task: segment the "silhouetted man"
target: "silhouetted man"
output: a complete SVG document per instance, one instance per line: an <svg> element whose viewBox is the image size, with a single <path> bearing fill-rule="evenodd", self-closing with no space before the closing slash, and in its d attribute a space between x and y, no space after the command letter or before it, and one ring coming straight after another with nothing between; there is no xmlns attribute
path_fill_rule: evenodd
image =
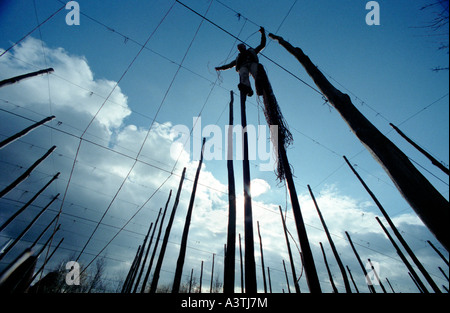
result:
<svg viewBox="0 0 450 313"><path fill-rule="evenodd" d="M250 97L253 95L253 91L251 87L249 77L249 73L255 78L257 94L261 95L258 88L257 77L259 61L257 54L259 54L264 48L266 44L266 40L265 31L262 26L259 31L261 34L261 44L254 49L252 48L247 49L244 43L242 43L237 46L239 53L236 59L229 64L214 68L218 71L221 70L226 70L231 68L235 66L238 73L239 71L240 81L238 87L240 91L246 94Z"/></svg>

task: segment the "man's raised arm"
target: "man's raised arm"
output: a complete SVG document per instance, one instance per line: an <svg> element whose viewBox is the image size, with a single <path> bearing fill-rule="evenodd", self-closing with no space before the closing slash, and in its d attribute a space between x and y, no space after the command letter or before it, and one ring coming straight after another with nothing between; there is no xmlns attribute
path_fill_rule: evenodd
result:
<svg viewBox="0 0 450 313"><path fill-rule="evenodd" d="M254 49L257 54L261 52L265 47L266 46L266 42L265 29L262 27L261 26L259 31L261 34L261 42L259 46L258 46Z"/></svg>

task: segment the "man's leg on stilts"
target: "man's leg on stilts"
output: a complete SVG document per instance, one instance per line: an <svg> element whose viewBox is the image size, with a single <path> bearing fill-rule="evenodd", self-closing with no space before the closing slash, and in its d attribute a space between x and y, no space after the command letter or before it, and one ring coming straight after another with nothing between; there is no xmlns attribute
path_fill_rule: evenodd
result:
<svg viewBox="0 0 450 313"><path fill-rule="evenodd" d="M240 90L247 93L249 97L253 95L253 92L251 88L249 76L249 70L246 66L242 66L239 71L240 80L240 84L238 86Z"/></svg>

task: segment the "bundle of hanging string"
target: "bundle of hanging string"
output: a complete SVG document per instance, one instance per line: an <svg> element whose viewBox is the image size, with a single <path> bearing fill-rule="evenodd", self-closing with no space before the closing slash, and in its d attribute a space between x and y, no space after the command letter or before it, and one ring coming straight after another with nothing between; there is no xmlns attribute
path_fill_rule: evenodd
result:
<svg viewBox="0 0 450 313"><path fill-rule="evenodd" d="M263 96L264 108L264 113L268 126L277 125L278 129L277 134L271 133L271 140L274 147L277 152L278 157L280 149L286 150L293 141L293 137L290 131L289 131L287 123L282 114L273 91L264 67L259 63L257 78L255 79L256 83L257 94ZM275 173L280 183L284 181L285 175L285 169L279 157L277 158L277 161Z"/></svg>

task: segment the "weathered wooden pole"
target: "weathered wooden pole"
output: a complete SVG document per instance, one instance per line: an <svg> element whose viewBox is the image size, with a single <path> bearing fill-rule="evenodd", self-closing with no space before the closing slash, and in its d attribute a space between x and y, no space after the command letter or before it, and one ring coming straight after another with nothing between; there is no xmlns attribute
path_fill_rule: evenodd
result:
<svg viewBox="0 0 450 313"><path fill-rule="evenodd" d="M285 262L286 261L282 260L284 271L287 285L288 289L288 293L291 293L289 282L288 276L285 264Z"/></svg>
<svg viewBox="0 0 450 313"><path fill-rule="evenodd" d="M64 236L58 243L51 253L46 259L44 263L40 268L37 272L36 270L36 272L31 280L31 282L42 272L45 266L53 256L60 246L64 240ZM44 246L36 255L38 258L45 248L45 244ZM46 243L46 245L49 243L50 239L49 237L49 239Z"/></svg>
<svg viewBox="0 0 450 313"><path fill-rule="evenodd" d="M240 271L241 289L241 293L244 293L244 274L243 261L242 252L241 239L241 235L239 232L239 242L240 260Z"/></svg>
<svg viewBox="0 0 450 313"><path fill-rule="evenodd" d="M418 259L412 250L406 242L392 221L384 208L370 189L345 156L344 155L344 159L352 171L361 183L365 189L369 194L378 207L388 223L397 238L408 253L411 258L426 279L429 284L436 293L442 293L438 287L429 274Z"/></svg>
<svg viewBox="0 0 450 313"><path fill-rule="evenodd" d="M148 250L150 250L156 230L161 215L162 209L161 207L158 213L158 215L153 228L152 234L150 238L150 241L148 246ZM148 268L144 277L140 292L143 293L144 293L147 283L150 273L150 269ZM155 244L156 246L156 243Z"/></svg>
<svg viewBox="0 0 450 313"><path fill-rule="evenodd" d="M336 287L330 270L327 260L325 252L323 248L323 246L321 242L319 242L323 256L324 261L327 271L332 288L334 293L338 293L338 291Z"/></svg>
<svg viewBox="0 0 450 313"><path fill-rule="evenodd" d="M202 288L203 272L203 268L204 262L202 259L201 263L200 278L199 290L198 293L201 293Z"/></svg>
<svg viewBox="0 0 450 313"><path fill-rule="evenodd" d="M301 293L295 268L295 264L293 258L291 249L289 241L287 229L285 220L282 211L281 206L279 206L280 215L282 220L282 224L283 226L286 243L287 248L290 262L293 279L296 292L297 293Z"/></svg>
<svg viewBox="0 0 450 313"><path fill-rule="evenodd" d="M234 293L235 281L235 261L236 239L236 203L235 182L233 160L233 131L232 129L234 124L233 119L233 104L234 100L233 91L230 91L230 96L231 98L229 108L228 142L227 159L228 185L228 199L229 205L228 220L227 239L224 270L224 293Z"/></svg>
<svg viewBox="0 0 450 313"><path fill-rule="evenodd" d="M145 249L146 249L144 259L142 262L142 264L138 275L136 281L133 291L133 293L136 293L136 291L140 282L145 266L150 249L150 245L149 245L146 250L147 242L148 238L150 234L151 230L153 226L153 222L151 222L147 233L144 239L143 244L143 246L141 258L143 254Z"/></svg>
<svg viewBox="0 0 450 313"><path fill-rule="evenodd" d="M377 272L370 259L368 259L368 261L372 270L377 281L381 288L384 293L388 293L387 292L379 277Z"/></svg>
<svg viewBox="0 0 450 313"><path fill-rule="evenodd" d="M347 293L351 293L351 289L349 281L343 264L335 246L327 226L319 208L314 195L309 185L307 185L309 191L314 203L316 209L327 237L333 253L338 264L344 283L345 288Z"/></svg>
<svg viewBox="0 0 450 313"><path fill-rule="evenodd" d="M268 276L269 288L270 293L272 293L272 287L271 280L270 271L270 267L267 267Z"/></svg>
<svg viewBox="0 0 450 313"><path fill-rule="evenodd" d="M449 280L449 278L445 272L441 267L438 267L438 268L443 275L446 279L448 282Z"/></svg>
<svg viewBox="0 0 450 313"><path fill-rule="evenodd" d="M16 237L14 241L5 248L0 255L0 260L2 260L5 255L17 244L28 231L35 223L39 218L47 209L59 196L60 194L58 193L33 219L21 233Z"/></svg>
<svg viewBox="0 0 450 313"><path fill-rule="evenodd" d="M210 293L214 292L213 291L213 281L214 273L215 257L215 253L213 253L212 262L211 278L210 285Z"/></svg>
<svg viewBox="0 0 450 313"><path fill-rule="evenodd" d="M45 233L55 221L57 219L58 215L55 215L55 216L52 220L39 235L34 241L30 247L31 249L34 248L34 247L42 237Z"/></svg>
<svg viewBox="0 0 450 313"><path fill-rule="evenodd" d="M252 212L252 200L251 195L249 155L248 146L247 124L245 103L246 101L246 93L240 91L241 109L241 123L243 131L243 176L244 198L244 230L245 254L244 256L245 260L244 264L245 268L245 293L256 293L257 291L256 267L254 253L253 219Z"/></svg>
<svg viewBox="0 0 450 313"><path fill-rule="evenodd" d="M2 190L0 192L0 198L4 196L18 185L29 176L34 169L52 153L56 148L56 146L53 146L40 158L32 165L21 175L14 181L9 185Z"/></svg>
<svg viewBox="0 0 450 313"><path fill-rule="evenodd" d="M176 197L175 198L174 205L168 223L166 227L164 238L161 247L157 263L154 272L150 290L150 293L155 293L156 291L161 269L165 254L171 230L176 212L178 205L183 183L185 177L186 167L184 167L182 173ZM143 292L143 290L140 291Z"/></svg>
<svg viewBox="0 0 450 313"><path fill-rule="evenodd" d="M138 262L139 256L142 247L143 246L139 245L135 256L131 265L128 273L122 288L121 293L129 293L133 284L133 279L136 267Z"/></svg>
<svg viewBox="0 0 450 313"><path fill-rule="evenodd" d="M152 254L150 260L145 278L145 283L143 286L143 288L146 284L152 268L153 263L157 250L162 230L167 210L167 208L171 198L172 190L170 190L168 199L167 199L163 213L160 224L157 236L155 242ZM146 289L142 289L141 290L141 294L144 290ZM155 224L155 228L156 230L156 226Z"/></svg>
<svg viewBox="0 0 450 313"><path fill-rule="evenodd" d="M408 272L409 275L411 279L414 283L417 288L420 292L420 293L424 293L424 291L422 290L417 282L410 272Z"/></svg>
<svg viewBox="0 0 450 313"><path fill-rule="evenodd" d="M193 277L193 273L194 269L192 267L191 272L189 283L189 286L188 293L191 293L192 283Z"/></svg>
<svg viewBox="0 0 450 313"><path fill-rule="evenodd" d="M258 237L259 235L260 247L261 258L262 268L263 282L264 288L264 292L267 293L267 287L265 271L264 258L263 252L263 248L262 239L260 231L259 221L257 221Z"/></svg>
<svg viewBox="0 0 450 313"><path fill-rule="evenodd" d="M299 239L300 247L302 251L304 264L305 274L308 286L311 293L321 293L320 285L312 253L309 242L298 199L298 194L297 194L290 165L288 161L286 151L281 144L278 148L278 157L279 157L285 172L285 178L291 201L292 209Z"/></svg>
<svg viewBox="0 0 450 313"><path fill-rule="evenodd" d="M0 142L0 149L20 138L24 136L34 129L54 119L56 117L54 116L50 116L26 128L12 136L11 136Z"/></svg>
<svg viewBox="0 0 450 313"><path fill-rule="evenodd" d="M425 156L431 161L431 163L448 175L450 175L450 173L449 169L445 167L442 163L437 160L430 154L418 145L401 131L398 127L391 123L388 124L402 137L409 143Z"/></svg>
<svg viewBox="0 0 450 313"><path fill-rule="evenodd" d="M46 188L55 180L59 177L60 172L59 172L53 176L51 180L34 195L27 203L18 210L10 217L0 226L0 232L4 230L11 222L29 206L33 203Z"/></svg>
<svg viewBox="0 0 450 313"><path fill-rule="evenodd" d="M203 160L203 154L204 150L205 138L203 138L200 160L198 166L195 177L189 205L187 212L184 229L183 231L181 243L180 250L175 273L174 280L172 288L172 293L178 293L180 287L181 279L185 257L186 252L188 235L194 203L197 186Z"/></svg>
<svg viewBox="0 0 450 313"><path fill-rule="evenodd" d="M330 103L340 114L358 138L385 170L392 180L402 195L445 248L449 251L450 243L450 236L448 236L448 221L450 220L449 203L421 173L415 168L406 155L385 136L363 115L357 109L352 103L350 97L337 89L331 84L300 48L294 47L281 37L269 33L269 37L277 41L300 62Z"/></svg>
<svg viewBox="0 0 450 313"><path fill-rule="evenodd" d="M0 81L0 88L16 83L27 78L29 78L45 74L53 72L55 70L52 68L48 68L46 69L37 71L18 76L3 80Z"/></svg>
<svg viewBox="0 0 450 313"><path fill-rule="evenodd" d="M369 281L368 275L364 265L361 260L354 246L350 236L346 230L345 233L348 239L352 249L363 272L367 284L370 292L372 293L376 293L376 292L371 282L372 281Z"/></svg>
<svg viewBox="0 0 450 313"><path fill-rule="evenodd" d="M395 294L395 291L392 286L390 282L387 277L385 278L393 294L394 292Z"/></svg>
<svg viewBox="0 0 450 313"><path fill-rule="evenodd" d="M352 282L357 293L359 293L359 291L355 282L352 275L351 271L347 265L346 266L347 269Z"/></svg>
<svg viewBox="0 0 450 313"><path fill-rule="evenodd" d="M449 266L449 262L444 256L431 242L432 241L427 240L427 242L433 249L441 258L447 265L448 266Z"/></svg>
<svg viewBox="0 0 450 313"><path fill-rule="evenodd" d="M390 234L384 225L378 217L375 218L383 230L394 247L397 253L408 269L411 274L414 278L417 283L423 291L424 293L428 293L428 291L423 283L412 266L411 265L403 253Z"/></svg>

